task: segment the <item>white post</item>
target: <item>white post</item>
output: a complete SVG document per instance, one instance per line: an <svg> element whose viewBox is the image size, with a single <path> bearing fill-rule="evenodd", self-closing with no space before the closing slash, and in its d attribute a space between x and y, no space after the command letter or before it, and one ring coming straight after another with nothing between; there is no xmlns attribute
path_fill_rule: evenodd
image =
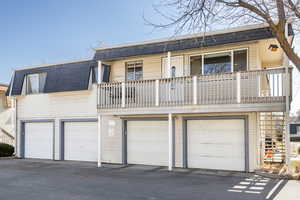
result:
<svg viewBox="0 0 300 200"><path fill-rule="evenodd" d="M98 77L97 84L98 82L97 87L97 105L100 105L100 85L99 85L102 81L102 62L100 61L98 61L97 75Z"/></svg>
<svg viewBox="0 0 300 200"><path fill-rule="evenodd" d="M155 83L155 105L158 106L159 106L159 80L156 80Z"/></svg>
<svg viewBox="0 0 300 200"><path fill-rule="evenodd" d="M237 87L237 103L240 103L241 101L241 76L240 72L238 72L236 73Z"/></svg>
<svg viewBox="0 0 300 200"><path fill-rule="evenodd" d="M167 77L170 78L171 76L171 54L170 50L167 54L167 70L168 68Z"/></svg>
<svg viewBox="0 0 300 200"><path fill-rule="evenodd" d="M18 152L17 152L19 148L18 144L17 127L17 112L16 114L17 110L16 109L17 105L17 101L16 97L11 97L11 101L12 113L11 117L12 129L12 135L14 136L15 140L15 154L19 156L18 157L20 156Z"/></svg>
<svg viewBox="0 0 300 200"><path fill-rule="evenodd" d="M101 138L102 120L102 116L99 112L98 114L98 160L97 164L99 168L100 167L102 166L101 159L102 161L102 154L101 141L102 143Z"/></svg>
<svg viewBox="0 0 300 200"><path fill-rule="evenodd" d="M169 134L168 132L169 136L169 157L168 170L171 171L172 171L173 165L173 144L174 146L173 141L173 122L172 113L169 113L168 118L168 128Z"/></svg>
<svg viewBox="0 0 300 200"><path fill-rule="evenodd" d="M196 106L197 102L197 96L198 98L197 89L197 76L193 76L193 104L195 104Z"/></svg>
<svg viewBox="0 0 300 200"><path fill-rule="evenodd" d="M98 76L98 81L97 81L99 85L102 81L102 61L98 61L98 72L97 70Z"/></svg>
<svg viewBox="0 0 300 200"><path fill-rule="evenodd" d="M125 100L126 96L125 91L126 93L125 88L125 82L122 82L122 86L121 84L122 90L122 107L125 107L125 102L126 104Z"/></svg>

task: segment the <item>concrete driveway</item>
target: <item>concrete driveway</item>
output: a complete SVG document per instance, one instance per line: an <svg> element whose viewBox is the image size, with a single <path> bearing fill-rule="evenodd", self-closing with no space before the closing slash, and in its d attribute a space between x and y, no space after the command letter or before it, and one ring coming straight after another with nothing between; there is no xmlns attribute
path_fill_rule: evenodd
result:
<svg viewBox="0 0 300 200"><path fill-rule="evenodd" d="M176 172L168 172L165 168L159 167L137 166L130 166L106 165L102 168L96 168L94 163L83 163L52 161L20 160L0 160L0 199L27 200L60 200L64 199L69 200L152 200L160 199L197 200L253 200L272 199L284 185L286 181L265 178L252 174L244 175L225 173L214 175L203 174L203 171L177 169Z"/></svg>

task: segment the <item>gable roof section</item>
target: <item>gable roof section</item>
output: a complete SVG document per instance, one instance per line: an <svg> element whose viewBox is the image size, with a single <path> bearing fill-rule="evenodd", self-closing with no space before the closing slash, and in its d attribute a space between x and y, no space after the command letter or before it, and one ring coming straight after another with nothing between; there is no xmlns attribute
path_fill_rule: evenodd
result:
<svg viewBox="0 0 300 200"><path fill-rule="evenodd" d="M94 57L95 60L107 60L120 58L125 57L133 56L154 54L163 53L170 51L174 51L190 49L203 47L207 47L227 44L234 43L251 41L256 40L272 38L274 37L269 27L258 26L258 27L250 29L221 33L211 34L205 35L207 36L200 35L192 37L189 37L178 39L163 40L159 42L147 42L139 44L131 45L123 45L115 47L100 48L96 50ZM289 23L288 29L289 35L294 35L293 30L291 25Z"/></svg>
<svg viewBox="0 0 300 200"><path fill-rule="evenodd" d="M25 76L28 74L47 72L46 79L44 89L44 93L60 92L69 91L87 90L88 88L91 67L97 66L95 61L89 60L90 61L85 61L53 65L50 66L33 68L28 69L16 70L13 79L13 86L8 90L6 94L9 95L12 88L11 95L20 95L22 91L22 88Z"/></svg>

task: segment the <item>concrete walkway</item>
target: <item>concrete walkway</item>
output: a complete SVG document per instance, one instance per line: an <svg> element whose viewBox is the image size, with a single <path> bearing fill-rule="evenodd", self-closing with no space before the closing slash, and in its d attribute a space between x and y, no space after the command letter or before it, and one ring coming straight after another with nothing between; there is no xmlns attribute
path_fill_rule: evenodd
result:
<svg viewBox="0 0 300 200"><path fill-rule="evenodd" d="M300 200L300 181L292 180L290 182L289 180L283 188L282 188L278 194L274 199L275 200Z"/></svg>

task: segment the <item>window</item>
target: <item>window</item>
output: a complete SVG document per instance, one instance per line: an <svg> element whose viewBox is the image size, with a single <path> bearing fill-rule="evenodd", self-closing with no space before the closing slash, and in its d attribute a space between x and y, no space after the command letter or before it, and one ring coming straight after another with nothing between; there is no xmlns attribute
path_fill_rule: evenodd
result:
<svg viewBox="0 0 300 200"><path fill-rule="evenodd" d="M98 79L98 68L99 67L95 66L90 67L92 68L92 83L97 83Z"/></svg>
<svg viewBox="0 0 300 200"><path fill-rule="evenodd" d="M26 94L32 94L41 93L43 92L46 79L46 73L36 73L34 74L28 74L26 77Z"/></svg>
<svg viewBox="0 0 300 200"><path fill-rule="evenodd" d="M297 134L300 135L300 126L297 126Z"/></svg>
<svg viewBox="0 0 300 200"><path fill-rule="evenodd" d="M142 61L134 61L132 62L127 62L125 63L126 67L126 80L130 81L131 80L142 80L143 76L143 72L142 71L143 65Z"/></svg>
<svg viewBox="0 0 300 200"><path fill-rule="evenodd" d="M233 63L234 70L235 72L240 71L246 71L247 69L247 51L245 48L244 50L240 50L234 51L233 59L234 61L234 65Z"/></svg>
<svg viewBox="0 0 300 200"><path fill-rule="evenodd" d="M224 52L216 53L212 53L193 56L190 57L190 74L192 75L207 74L214 74L230 72L237 71L246 71L247 69L247 49L239 49L241 50L236 50Z"/></svg>
<svg viewBox="0 0 300 200"><path fill-rule="evenodd" d="M190 58L191 71L191 75L197 75L202 74L202 57L201 55L199 56L194 56Z"/></svg>
<svg viewBox="0 0 300 200"><path fill-rule="evenodd" d="M204 60L203 73L206 74L216 74L220 73L231 72L231 52L228 52L224 53L220 53L204 55Z"/></svg>

